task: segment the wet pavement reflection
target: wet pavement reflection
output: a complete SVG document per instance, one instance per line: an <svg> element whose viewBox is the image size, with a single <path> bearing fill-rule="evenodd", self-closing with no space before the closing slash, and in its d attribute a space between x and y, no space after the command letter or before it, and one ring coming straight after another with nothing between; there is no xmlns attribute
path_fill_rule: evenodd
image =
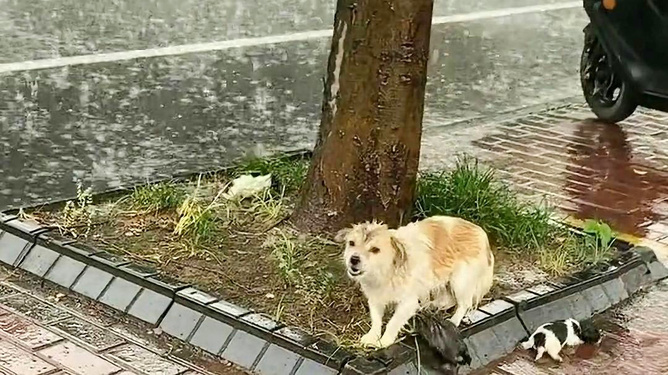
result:
<svg viewBox="0 0 668 375"><path fill-rule="evenodd" d="M181 172L215 169L242 155L311 146L319 120L324 62L330 41L323 39L173 57L165 57L0 75L0 176L0 208L72 196L76 180L100 190ZM584 17L580 9L522 15L434 27L425 119L425 128L450 124L463 118L496 114L502 111L578 94L576 72ZM531 37L516 38L519 34Z"/></svg>
<svg viewBox="0 0 668 375"><path fill-rule="evenodd" d="M647 227L658 221L666 219L666 213L655 210L655 205L668 201L668 174L650 167L646 161L634 154L633 149L626 133L620 125L603 123L592 121L584 121L579 123L573 135L575 140L568 149L571 164L567 168L565 191L568 192L574 205L572 213L579 218L603 218L619 231L642 236L647 235Z"/></svg>
<svg viewBox="0 0 668 375"><path fill-rule="evenodd" d="M545 198L568 214L580 219L602 219L618 231L668 243L668 128L668 114L641 109L631 118L617 125L605 124L592 120L593 116L585 105L572 105L559 109L542 111L508 120L490 123L476 128L461 130L468 135L448 134L452 138L468 145L463 151L473 154L497 167L500 175L524 196L538 201ZM448 157L426 152L423 161L434 167Z"/></svg>

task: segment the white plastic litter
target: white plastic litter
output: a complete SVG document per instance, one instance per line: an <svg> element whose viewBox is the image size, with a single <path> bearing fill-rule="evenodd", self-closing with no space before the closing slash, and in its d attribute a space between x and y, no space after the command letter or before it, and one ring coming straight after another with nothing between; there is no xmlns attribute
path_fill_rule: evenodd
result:
<svg viewBox="0 0 668 375"><path fill-rule="evenodd" d="M227 192L223 194L223 197L228 200L233 199L242 199L259 194L271 187L271 174L258 176L244 175L239 177L232 181L231 185Z"/></svg>

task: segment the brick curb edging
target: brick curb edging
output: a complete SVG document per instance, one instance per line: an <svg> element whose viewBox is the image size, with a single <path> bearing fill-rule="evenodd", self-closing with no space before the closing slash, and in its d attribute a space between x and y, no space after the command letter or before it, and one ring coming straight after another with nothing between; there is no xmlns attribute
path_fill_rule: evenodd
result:
<svg viewBox="0 0 668 375"><path fill-rule="evenodd" d="M45 228L12 215L0 214L0 262L19 268L159 327L168 334L257 373L270 375L351 374L417 374L414 349L408 345L400 343L366 357L355 356L331 343L315 338L298 328L285 326L269 317L218 299L189 286L159 277L154 271L136 266L113 254L79 246L75 242L62 239ZM656 258L650 249L634 248L625 252L604 270L586 272L529 288L480 307L468 315L472 323L463 326L462 331L473 358L472 369L481 367L512 352L520 340L546 321L569 318L584 319L601 312L626 299L646 285L668 277L668 271Z"/></svg>

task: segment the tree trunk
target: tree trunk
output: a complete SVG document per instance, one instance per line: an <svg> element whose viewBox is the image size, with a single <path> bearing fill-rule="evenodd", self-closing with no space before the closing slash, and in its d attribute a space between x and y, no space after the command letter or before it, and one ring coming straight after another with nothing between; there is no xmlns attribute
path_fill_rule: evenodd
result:
<svg viewBox="0 0 668 375"><path fill-rule="evenodd" d="M302 196L292 220L301 229L314 232L333 232L352 223L375 219L396 226L410 219L419 158L433 0L338 0L322 108L321 126L307 180L302 190Z"/></svg>

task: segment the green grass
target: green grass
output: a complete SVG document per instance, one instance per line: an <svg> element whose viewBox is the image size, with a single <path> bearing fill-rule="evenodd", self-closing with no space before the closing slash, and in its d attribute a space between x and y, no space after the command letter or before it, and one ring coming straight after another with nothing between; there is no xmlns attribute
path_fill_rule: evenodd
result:
<svg viewBox="0 0 668 375"><path fill-rule="evenodd" d="M186 196L184 189L179 184L164 182L152 184L135 188L130 197L130 203L133 209L148 212L155 212L179 207L183 202Z"/></svg>
<svg viewBox="0 0 668 375"><path fill-rule="evenodd" d="M545 205L537 205L520 200L515 192L496 178L494 169L484 167L475 159L464 157L459 159L453 170L420 175L418 182L416 208L418 217L426 217L436 215L446 215L460 217L478 224L489 233L497 245L521 250L536 248L550 241L556 230L549 220L553 212Z"/></svg>
<svg viewBox="0 0 668 375"><path fill-rule="evenodd" d="M538 204L522 200L510 187L497 179L494 169L483 166L475 158L463 157L458 159L453 170L423 174L418 178L416 208L416 215L420 218L436 215L457 216L476 223L486 230L495 245L510 253L528 254L536 257L542 269L553 274L562 274L570 270L599 262L608 259L612 256L611 242L605 227L588 237L575 236L570 230L551 221L554 211L544 203Z"/></svg>
<svg viewBox="0 0 668 375"><path fill-rule="evenodd" d="M309 166L309 160L301 158L288 158L262 159L261 158L249 160L237 169L237 174L260 174L264 175L268 174L272 174L272 187L276 192L289 194L297 192L305 180Z"/></svg>

